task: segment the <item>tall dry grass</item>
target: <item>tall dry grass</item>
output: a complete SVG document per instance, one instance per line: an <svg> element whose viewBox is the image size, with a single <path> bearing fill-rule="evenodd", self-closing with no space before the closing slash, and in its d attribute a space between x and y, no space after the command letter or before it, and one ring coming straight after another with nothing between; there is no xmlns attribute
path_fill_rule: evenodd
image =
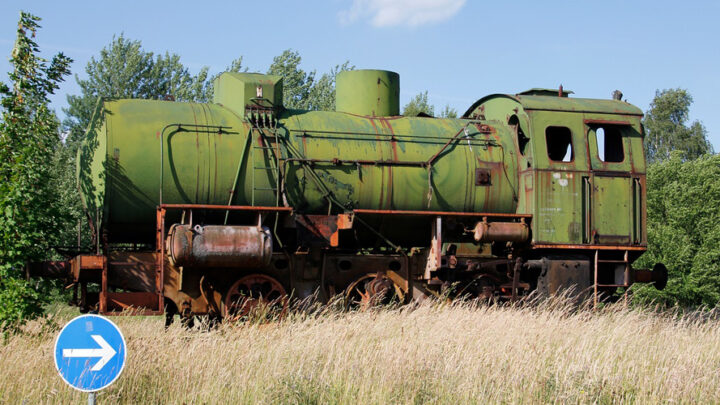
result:
<svg viewBox="0 0 720 405"><path fill-rule="evenodd" d="M449 305L438 303L360 313L346 313L330 309L292 314L283 321L264 325L224 325L211 331L187 330L176 324L166 331L160 318L126 317L113 318L123 331L128 347L127 365L120 379L97 396L99 404L122 403L144 404L257 403L599 403L720 403L720 320L695 314L683 316L617 308L594 312L552 302L529 307L477 307L468 303ZM52 357L54 338L69 315L57 315L33 322L0 345L0 403L85 403L87 396L66 386L56 374Z"/></svg>

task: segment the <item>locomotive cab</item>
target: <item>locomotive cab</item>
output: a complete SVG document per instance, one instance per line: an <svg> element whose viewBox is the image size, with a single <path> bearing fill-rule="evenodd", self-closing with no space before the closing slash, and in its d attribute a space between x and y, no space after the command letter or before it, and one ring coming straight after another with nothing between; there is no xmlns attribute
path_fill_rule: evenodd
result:
<svg viewBox="0 0 720 405"><path fill-rule="evenodd" d="M580 289L592 287L612 292L619 287L626 287L649 274L632 269L631 263L647 249L645 227L645 161L642 141L641 110L623 101L569 98L570 92L540 89L534 89L515 95L491 95L480 100L469 109L465 116L503 121L514 127L518 155L520 194L518 212L532 214L532 246L535 257L543 257L551 251L555 257L562 252L568 259L558 259L561 263L572 257L582 259L574 272L563 272L564 276L552 276L557 285L575 282Z"/></svg>

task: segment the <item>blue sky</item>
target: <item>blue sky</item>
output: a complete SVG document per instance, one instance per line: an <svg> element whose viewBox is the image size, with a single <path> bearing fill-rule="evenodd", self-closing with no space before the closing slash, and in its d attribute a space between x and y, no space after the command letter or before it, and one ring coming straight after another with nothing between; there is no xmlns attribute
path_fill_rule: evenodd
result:
<svg viewBox="0 0 720 405"><path fill-rule="evenodd" d="M401 103L427 89L431 102L439 108L447 104L462 113L474 100L491 93L515 93L534 87L556 88L560 83L578 97L609 98L612 91L619 88L630 102L646 110L657 89L681 87L692 93L691 119L703 122L716 151L720 151L720 116L716 100L720 92L720 1L524 1L502 2L454 0L356 0L235 2L209 1L35 1L3 0L0 4L0 80L7 81L8 59L12 47L19 12L22 8L43 18L37 40L46 57L61 50L74 59L73 72L83 77L86 62L118 34L141 41L147 51L176 53L193 72L206 65L214 72L220 71L241 55L250 71L265 71L274 57L289 47L298 51L303 59L302 68L322 73L347 59L358 68L393 69L401 75ZM58 112L66 105L66 95L79 93L74 77L65 82L51 101Z"/></svg>

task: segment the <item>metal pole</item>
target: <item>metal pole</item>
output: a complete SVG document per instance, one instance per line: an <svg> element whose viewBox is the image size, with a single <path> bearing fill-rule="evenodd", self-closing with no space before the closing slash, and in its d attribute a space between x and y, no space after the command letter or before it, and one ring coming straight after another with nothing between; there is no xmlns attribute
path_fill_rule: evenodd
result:
<svg viewBox="0 0 720 405"><path fill-rule="evenodd" d="M88 405L95 405L96 403L96 392L90 392L88 398Z"/></svg>

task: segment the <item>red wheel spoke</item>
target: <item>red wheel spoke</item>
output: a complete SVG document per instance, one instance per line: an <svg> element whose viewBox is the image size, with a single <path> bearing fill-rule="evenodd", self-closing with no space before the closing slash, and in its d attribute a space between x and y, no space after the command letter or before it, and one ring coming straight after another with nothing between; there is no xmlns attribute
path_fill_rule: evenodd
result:
<svg viewBox="0 0 720 405"><path fill-rule="evenodd" d="M269 276L261 274L252 274L244 277L235 282L230 288L226 294L225 303L223 314L226 319L231 320L238 320L247 316L258 307L264 307L280 309L280 317L286 313L288 305L287 295L283 286L276 280Z"/></svg>

